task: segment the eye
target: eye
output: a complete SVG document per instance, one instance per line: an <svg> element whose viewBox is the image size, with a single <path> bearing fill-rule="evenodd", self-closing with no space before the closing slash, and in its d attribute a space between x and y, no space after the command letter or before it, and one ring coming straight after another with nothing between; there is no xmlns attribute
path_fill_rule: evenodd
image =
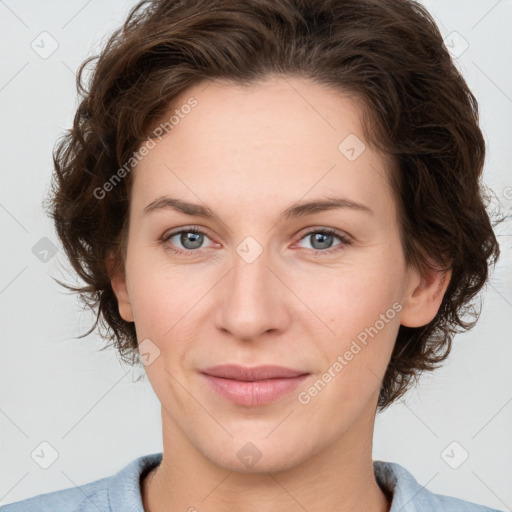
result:
<svg viewBox="0 0 512 512"><path fill-rule="evenodd" d="M206 236L208 238L204 232L194 227L190 227L176 231L165 236L162 240L164 242L169 242L170 249L174 252L180 254L184 254L192 252L199 252L198 249L202 249L202 245ZM181 244L184 249L179 248Z"/></svg>
<svg viewBox="0 0 512 512"><path fill-rule="evenodd" d="M205 238L209 238L206 233L195 227L189 227L175 231L167 235L162 238L162 243L168 243L171 251L178 254L189 254L201 251ZM315 228L303 235L300 240L309 240L312 245L312 250L318 254L328 254L340 250L351 243L350 239L334 229L326 228ZM336 245L331 245L336 238L341 242Z"/></svg>
<svg viewBox="0 0 512 512"><path fill-rule="evenodd" d="M327 228L315 228L306 233L300 240L309 240L312 246L312 250L320 254L331 253L340 250L345 246L351 243L347 237L335 230ZM332 246L334 238L336 238L341 242L333 247Z"/></svg>

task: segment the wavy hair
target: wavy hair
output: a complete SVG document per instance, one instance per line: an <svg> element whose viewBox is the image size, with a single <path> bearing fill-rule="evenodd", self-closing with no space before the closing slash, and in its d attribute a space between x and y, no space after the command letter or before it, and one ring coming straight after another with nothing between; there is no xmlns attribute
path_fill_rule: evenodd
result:
<svg viewBox="0 0 512 512"><path fill-rule="evenodd" d="M296 75L361 98L364 109L362 116L365 141L391 158L390 178L398 206L400 235L406 262L420 269L435 268L443 272L451 268L451 279L435 319L418 329L400 326L392 356L382 383L378 404L381 410L402 396L422 371L433 370L448 356L454 334L471 328L479 317L472 301L486 282L490 266L499 258L499 248L487 208L487 198L481 179L486 148L478 122L478 103L453 62L432 16L414 0L156 0L140 2L133 7L123 25L110 36L99 54L85 59L76 76L80 102L72 127L57 141L53 154L55 170L47 206L64 249L83 286L62 285L78 294L84 304L97 314L88 336L97 326L103 338L116 348L122 360L137 365L135 325L121 319L105 261L109 249L116 253L116 271L123 271L126 248L131 181L131 172L99 200L97 191L131 159L152 128L170 108L178 95L200 82L219 78L240 85L257 83L272 75ZM92 68L86 81L85 73L91 63Z"/></svg>

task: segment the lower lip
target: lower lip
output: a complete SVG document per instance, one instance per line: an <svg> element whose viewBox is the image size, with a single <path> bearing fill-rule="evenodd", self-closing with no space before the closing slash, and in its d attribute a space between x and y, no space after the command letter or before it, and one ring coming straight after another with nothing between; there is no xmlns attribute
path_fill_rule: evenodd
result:
<svg viewBox="0 0 512 512"><path fill-rule="evenodd" d="M241 381L211 376L212 375L202 374L215 391L235 404L246 406L256 406L268 404L273 402L297 388L308 376L308 374L302 375L292 378L281 378L269 379L258 381Z"/></svg>

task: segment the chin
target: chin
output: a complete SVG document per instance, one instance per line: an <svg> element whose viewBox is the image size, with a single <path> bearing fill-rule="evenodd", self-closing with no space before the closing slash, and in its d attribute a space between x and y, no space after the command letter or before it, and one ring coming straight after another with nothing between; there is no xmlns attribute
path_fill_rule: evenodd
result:
<svg viewBox="0 0 512 512"><path fill-rule="evenodd" d="M304 439L298 438L294 441L284 436L277 436L273 439L255 437L252 442L249 437L245 436L241 438L237 436L228 443L211 443L202 454L215 465L223 469L237 473L252 474L275 473L289 470L299 465L313 455L312 447L305 445ZM216 446L212 451L211 446ZM318 452L322 448L318 447Z"/></svg>

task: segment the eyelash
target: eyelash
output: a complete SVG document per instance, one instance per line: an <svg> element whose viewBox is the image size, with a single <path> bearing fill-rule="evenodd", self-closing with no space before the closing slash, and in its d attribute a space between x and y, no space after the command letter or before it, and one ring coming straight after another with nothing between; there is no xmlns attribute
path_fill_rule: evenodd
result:
<svg viewBox="0 0 512 512"><path fill-rule="evenodd" d="M336 230L329 228L314 228L302 235L301 240L314 233L319 233L327 235L332 235L338 238L341 243L332 248L322 250L312 249L316 255L324 255L336 252L343 247L351 244L351 240ZM191 228L186 228L175 231L162 238L162 243L166 243L173 237L182 233L191 233L200 234L209 237L206 233L195 227L189 227ZM169 244L169 249L173 252L180 255L190 255L194 253L200 253L203 249L189 250L178 249L170 245Z"/></svg>

